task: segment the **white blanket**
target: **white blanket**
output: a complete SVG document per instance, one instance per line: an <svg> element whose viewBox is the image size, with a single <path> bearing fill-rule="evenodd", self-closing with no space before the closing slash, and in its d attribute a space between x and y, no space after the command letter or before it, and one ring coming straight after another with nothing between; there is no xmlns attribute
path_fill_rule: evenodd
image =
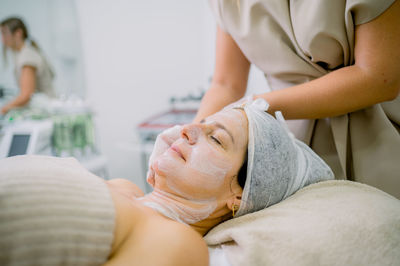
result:
<svg viewBox="0 0 400 266"><path fill-rule="evenodd" d="M221 246L231 265L361 265L400 265L400 201L393 197L375 188L358 183L347 181L325 181L306 187L285 200L264 210L228 221L216 227L207 234L205 239L210 247Z"/></svg>

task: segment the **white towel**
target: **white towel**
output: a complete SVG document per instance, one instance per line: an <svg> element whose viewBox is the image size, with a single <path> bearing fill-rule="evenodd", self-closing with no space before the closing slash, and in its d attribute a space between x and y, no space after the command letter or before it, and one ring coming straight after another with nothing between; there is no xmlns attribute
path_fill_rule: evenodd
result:
<svg viewBox="0 0 400 266"><path fill-rule="evenodd" d="M361 265L400 265L400 201L386 193L369 186L354 182L337 180L317 183L304 188L285 200L269 208L228 221L216 227L206 235L205 239L210 246L224 244L224 250L231 265Z"/></svg>

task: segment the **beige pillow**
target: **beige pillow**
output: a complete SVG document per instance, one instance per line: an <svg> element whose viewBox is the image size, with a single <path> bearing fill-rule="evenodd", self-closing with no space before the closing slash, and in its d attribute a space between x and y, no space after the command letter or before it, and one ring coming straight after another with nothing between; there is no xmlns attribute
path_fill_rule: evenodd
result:
<svg viewBox="0 0 400 266"><path fill-rule="evenodd" d="M400 201L386 193L372 187L355 182L334 180L317 183L302 189L287 199L273 206L261 211L230 220L216 227L207 234L205 239L210 247L221 245L231 265L380 265L400 265Z"/></svg>

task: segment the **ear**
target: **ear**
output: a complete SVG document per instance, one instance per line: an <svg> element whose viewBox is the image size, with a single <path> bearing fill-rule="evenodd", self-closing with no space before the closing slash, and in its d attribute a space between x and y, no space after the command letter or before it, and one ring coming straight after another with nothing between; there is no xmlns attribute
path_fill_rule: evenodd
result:
<svg viewBox="0 0 400 266"><path fill-rule="evenodd" d="M235 212L239 209L241 202L241 194L239 195L234 195L230 198L227 201L227 208L231 210L232 212L233 208L235 208Z"/></svg>

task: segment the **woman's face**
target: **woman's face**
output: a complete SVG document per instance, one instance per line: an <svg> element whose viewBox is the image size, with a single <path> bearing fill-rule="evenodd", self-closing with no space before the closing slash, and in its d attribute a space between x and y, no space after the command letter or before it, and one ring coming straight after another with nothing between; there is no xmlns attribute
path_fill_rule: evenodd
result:
<svg viewBox="0 0 400 266"><path fill-rule="evenodd" d="M237 175L242 165L246 155L248 137L247 120L244 111L236 109L232 109L219 112L209 117L197 124L190 124L183 127L180 138L172 144L170 148L155 161L153 165L156 174L154 188L182 197L189 200L217 200L228 197L235 191L242 190L237 182Z"/></svg>
<svg viewBox="0 0 400 266"><path fill-rule="evenodd" d="M1 26L0 29L1 29L2 41L3 45L10 48L11 47L12 39L12 35L8 28L9 27Z"/></svg>
<svg viewBox="0 0 400 266"><path fill-rule="evenodd" d="M21 39L20 34L17 34L18 30L13 34L7 26L1 26L0 29L1 29L2 41L3 45L8 48L15 49L16 45L16 40L19 36Z"/></svg>

